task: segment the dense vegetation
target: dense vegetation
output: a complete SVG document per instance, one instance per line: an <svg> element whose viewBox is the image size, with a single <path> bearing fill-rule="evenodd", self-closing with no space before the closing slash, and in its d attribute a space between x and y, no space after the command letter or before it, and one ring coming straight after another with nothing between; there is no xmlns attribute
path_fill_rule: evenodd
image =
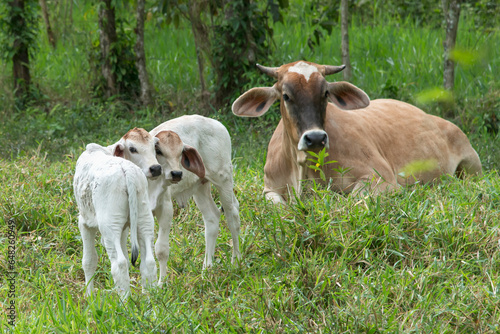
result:
<svg viewBox="0 0 500 334"><path fill-rule="evenodd" d="M74 1L73 26L60 35L56 49L52 49L43 29L39 30L31 66L36 98L20 107L12 91L11 62L0 61L0 242L0 303L5 310L12 299L7 295L7 222L12 218L16 228L16 328L9 327L3 313L0 318L1 328L17 333L38 332L318 332L422 332L497 333L500 321L500 140L498 133L500 114L500 35L498 23L473 6L462 12L458 36L456 80L452 100L441 100L443 52L439 10L416 6L394 10L382 11L375 2L354 1L350 31L353 83L367 92L371 98L391 97L415 104L427 111L449 119L465 131L482 159L485 176L463 180L445 177L439 186L416 185L390 195L374 197L341 196L311 183L297 202L285 208L273 207L262 198L263 173L266 145L279 118L277 108L260 119L241 119L232 115L229 106L214 108L202 101L194 41L188 22L180 20L179 25L160 26L158 13L152 10L146 25L145 45L150 77L156 92L154 105L146 108L124 95L106 99L96 95L95 48L98 32L96 8L92 3ZM232 134L236 192L240 203L242 227L240 236L243 259L238 267L231 266L230 234L222 219L214 269L201 273L204 245L202 216L193 203L185 209L176 208L167 284L141 296L138 269L132 268L133 297L125 305L110 291L113 285L106 253L101 245L96 285L100 290L93 299L83 299L84 278L81 266L82 245L76 222L77 212L72 193L72 176L77 158L87 142L112 143L133 126L150 129L164 120L187 113L199 113L221 120ZM273 52L263 65L276 66L299 59L334 65L340 64L340 33L335 12L329 13L320 2L293 1L282 13L282 21L271 22ZM272 81L253 69L244 74L247 83L229 99L255 85L272 85ZM132 30L132 10L125 5L119 12L124 35ZM208 66L205 73L211 86L218 85ZM334 17L334 24L328 26L328 18Z"/></svg>

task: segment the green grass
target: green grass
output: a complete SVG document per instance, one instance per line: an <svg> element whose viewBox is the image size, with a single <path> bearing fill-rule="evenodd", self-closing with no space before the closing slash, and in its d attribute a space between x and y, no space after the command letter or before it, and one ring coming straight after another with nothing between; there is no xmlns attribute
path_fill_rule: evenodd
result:
<svg viewBox="0 0 500 334"><path fill-rule="evenodd" d="M223 220L217 246L215 267L203 274L201 270L204 253L204 241L201 214L193 204L184 209L177 208L171 238L171 251L167 284L141 295L139 269L132 269L133 296L129 302L122 304L113 292L108 259L102 246L97 246L100 258L96 277L97 295L91 299L84 299L84 278L81 266L82 246L76 222L76 210L71 186L75 157L53 164L41 155L0 161L1 183L0 220L14 218L19 233L16 242L16 287L17 325L13 332L105 332L126 331L157 332L411 332L473 332L494 333L500 331L500 260L499 256L500 178L496 171L479 178L462 181L445 177L442 183L433 187L417 185L386 196L357 198L338 195L309 184L301 200L285 209L265 203L262 194L262 162L251 162L251 157L238 157L235 161L236 194L241 204L241 249L243 258L238 268L231 266L231 236ZM6 254L6 237L2 232L0 257ZM8 303L5 284L0 289L1 303ZM0 269L6 270L6 260L2 258Z"/></svg>

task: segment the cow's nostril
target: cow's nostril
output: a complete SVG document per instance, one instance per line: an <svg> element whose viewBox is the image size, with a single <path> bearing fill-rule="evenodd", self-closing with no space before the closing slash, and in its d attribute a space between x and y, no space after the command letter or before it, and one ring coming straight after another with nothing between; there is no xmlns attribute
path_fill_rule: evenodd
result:
<svg viewBox="0 0 500 334"><path fill-rule="evenodd" d="M159 165L154 165L149 168L152 175L153 176L155 177L161 175L162 171L162 169L160 165L158 164Z"/></svg>
<svg viewBox="0 0 500 334"><path fill-rule="evenodd" d="M306 144L309 148L312 144L312 143L308 135L307 134L304 138Z"/></svg>
<svg viewBox="0 0 500 334"><path fill-rule="evenodd" d="M326 133L322 132L318 133L310 133L304 136L305 144L306 144L308 148L321 148L325 146L327 137Z"/></svg>
<svg viewBox="0 0 500 334"><path fill-rule="evenodd" d="M182 171L171 171L172 179L174 181L180 181L182 177Z"/></svg>

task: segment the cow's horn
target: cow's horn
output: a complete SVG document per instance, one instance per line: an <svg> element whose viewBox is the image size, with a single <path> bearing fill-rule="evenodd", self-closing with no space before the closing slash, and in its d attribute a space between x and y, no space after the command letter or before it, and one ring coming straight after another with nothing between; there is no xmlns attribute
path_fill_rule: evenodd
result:
<svg viewBox="0 0 500 334"><path fill-rule="evenodd" d="M345 69L346 65L337 66L325 65L324 66L325 70L325 74L323 75L329 75L334 74L340 72Z"/></svg>
<svg viewBox="0 0 500 334"><path fill-rule="evenodd" d="M264 73L272 77L277 78L278 76L278 68L276 67L266 67L259 64L256 64L256 65L259 69L260 70Z"/></svg>

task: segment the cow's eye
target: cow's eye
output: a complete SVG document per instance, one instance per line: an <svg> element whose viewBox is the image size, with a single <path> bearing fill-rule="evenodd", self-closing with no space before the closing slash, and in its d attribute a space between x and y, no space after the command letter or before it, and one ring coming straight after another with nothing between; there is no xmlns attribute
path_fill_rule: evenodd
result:
<svg viewBox="0 0 500 334"><path fill-rule="evenodd" d="M160 149L156 148L155 150L157 155L163 156L163 154Z"/></svg>
<svg viewBox="0 0 500 334"><path fill-rule="evenodd" d="M130 149L129 149L131 153L137 153L137 149L134 147L130 147Z"/></svg>
<svg viewBox="0 0 500 334"><path fill-rule="evenodd" d="M324 94L325 98L328 98L329 94L329 91L328 90L324 92L326 93Z"/></svg>
<svg viewBox="0 0 500 334"><path fill-rule="evenodd" d="M283 94L283 99L284 101L288 101L289 100L289 96L287 94Z"/></svg>

